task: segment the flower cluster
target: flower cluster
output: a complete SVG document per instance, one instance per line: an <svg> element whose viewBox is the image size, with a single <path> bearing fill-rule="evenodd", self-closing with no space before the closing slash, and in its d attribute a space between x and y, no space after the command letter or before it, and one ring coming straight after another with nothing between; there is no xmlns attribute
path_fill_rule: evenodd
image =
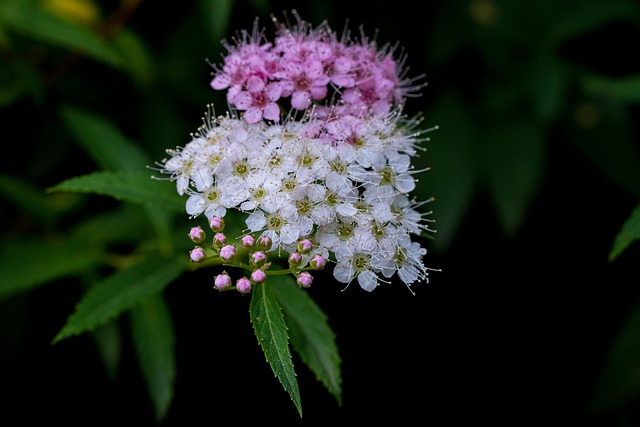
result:
<svg viewBox="0 0 640 427"><path fill-rule="evenodd" d="M231 112L217 116L210 107L203 124L185 146L170 150L160 170L176 183L177 193L187 196L186 211L191 217L205 215L215 235L207 247L222 263L247 269L252 274L237 281L234 288L227 273L216 276L215 287L220 290L235 288L242 293L250 292L251 286L264 282L271 272L270 254L288 254L288 270L302 287L310 286L313 272L332 262L334 279L346 284L356 280L363 289L371 292L382 281L388 281L396 274L407 286L427 279L429 270L422 262L427 250L410 237L430 230L426 214L419 211L422 204L408 196L416 187L415 175L423 170L415 170L410 161L418 152L428 130L419 130L420 120L407 118L402 112L403 98L409 94L411 81L403 77L401 64L392 56L392 49L378 49L375 43L336 36L326 25L313 29L304 21L293 27L280 27L273 43L265 42L263 32L244 33L229 50L211 83L213 89L226 89ZM236 247L222 232L225 216L230 209L242 213L247 227L238 244L246 251L248 263L236 260ZM297 120L291 112L281 121L281 102L288 97L292 110L299 110L302 116ZM201 227L194 227L188 235L197 245L206 241L206 235ZM208 257L202 246L196 246L190 255L192 261L201 262Z"/></svg>
<svg viewBox="0 0 640 427"><path fill-rule="evenodd" d="M357 40L348 39L348 33L341 38L325 23L315 28L295 15L299 22L291 27L280 25L274 20L278 30L273 42L266 41L263 31L258 31L257 22L252 34L243 30L235 40L235 45L225 44L228 52L221 67L214 65L217 71L210 84L215 90L227 90L227 101L235 110L244 111L244 119L249 123L255 123L263 119L279 121L282 113L278 101L290 98L288 102L293 110L304 111L315 104L315 114L325 116L332 113L340 117L347 115L361 116L362 112L386 115L393 106L401 106L406 96L414 95L421 86L413 84L421 77L410 79L403 75L402 62L394 58L395 48L389 45L379 48L376 43L363 36ZM330 104L318 104L329 98Z"/></svg>

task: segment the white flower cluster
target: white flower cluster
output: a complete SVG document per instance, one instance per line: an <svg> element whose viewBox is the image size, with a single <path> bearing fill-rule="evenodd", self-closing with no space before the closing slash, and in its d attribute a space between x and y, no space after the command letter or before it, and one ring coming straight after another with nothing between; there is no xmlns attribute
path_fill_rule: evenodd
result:
<svg viewBox="0 0 640 427"><path fill-rule="evenodd" d="M409 194L415 187L415 174L422 171L412 169L411 158L416 155L426 131L417 130L417 120L406 119L399 111L386 115L336 120L325 119L320 123L310 114L304 120L290 120L280 124L263 121L251 124L231 114L216 116L210 110L204 124L184 147L168 150L169 157L161 164L161 171L175 181L179 195L187 195L186 212L193 217L203 214L210 220L215 217L224 217L231 208L246 215L247 232L260 237L267 236L273 243L271 249L293 253L301 238L313 241L314 249L306 258L318 253L336 263L332 273L339 282L350 284L355 278L363 289L371 291L382 281L388 281L395 273L407 285L427 279L429 270L421 261L427 251L410 237L429 230L427 214L419 212L420 203L410 198Z"/></svg>

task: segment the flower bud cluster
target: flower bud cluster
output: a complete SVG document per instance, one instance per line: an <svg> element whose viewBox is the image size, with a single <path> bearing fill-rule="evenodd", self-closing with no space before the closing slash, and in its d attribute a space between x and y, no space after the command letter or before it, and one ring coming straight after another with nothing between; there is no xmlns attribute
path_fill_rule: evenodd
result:
<svg viewBox="0 0 640 427"><path fill-rule="evenodd" d="M334 263L333 276L340 282L348 284L356 280L363 289L371 291L395 275L408 286L415 282L427 280L429 269L422 262L427 250L411 238L425 231L432 232L427 212L420 212L424 203L409 196L416 186L414 175L425 170L415 170L412 162L430 129L419 129L420 120L407 118L402 112L405 97L415 92L414 80L403 78L402 60L398 61L389 47L379 48L368 39L353 40L346 36L338 37L325 23L316 29L300 19L294 27L279 26L275 40L269 43L262 32L242 33L235 46L227 45L228 53L211 82L213 89L226 90L231 112L218 116L210 109L202 125L185 146L166 151L170 156L160 164L160 171L174 181L178 194L187 196L185 207L187 214L194 217L204 214L214 235L210 249L227 265L235 265L236 250L223 233L225 217L230 209L243 216L248 234L238 237L240 248L248 254L247 269L252 272L234 287L244 293L267 279L270 252L286 253L289 270L301 287L310 287L312 280L311 271L324 268L328 262ZM291 109L301 111L301 118L290 112L281 123L279 103L287 97ZM197 246L206 241L202 229L195 226L188 235ZM206 255L199 245L190 254L191 261L202 262ZM231 288L224 273L214 287L221 290ZM329 89L334 89L337 94L328 96Z"/></svg>

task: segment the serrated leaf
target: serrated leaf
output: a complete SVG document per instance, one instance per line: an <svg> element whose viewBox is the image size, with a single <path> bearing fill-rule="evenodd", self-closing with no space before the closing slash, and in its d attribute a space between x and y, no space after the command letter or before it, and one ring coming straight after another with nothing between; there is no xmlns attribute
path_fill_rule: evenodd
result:
<svg viewBox="0 0 640 427"><path fill-rule="evenodd" d="M110 66L119 67L124 64L122 59L115 50L94 33L81 26L56 16L39 6L39 2L27 1L0 2L0 23L7 29L33 38L47 44L54 45L80 52L94 59Z"/></svg>
<svg viewBox="0 0 640 427"><path fill-rule="evenodd" d="M147 388L155 409L156 421L160 422L164 419L170 406L173 396L176 372L175 349L175 333L169 309L162 295L153 295L131 311L132 338L140 366Z"/></svg>
<svg viewBox="0 0 640 427"><path fill-rule="evenodd" d="M114 274L88 291L77 305L75 310L59 333L54 337L53 344L68 337L92 330L110 320L118 317L121 313L134 307L146 298L162 291L165 287L179 276L186 268L186 263L173 257L151 256L141 262Z"/></svg>
<svg viewBox="0 0 640 427"><path fill-rule="evenodd" d="M141 170L150 165L151 162L146 153L137 145L126 137L115 127L103 118L71 106L60 107L60 114L66 124L69 128L75 140L93 159L100 168L107 170Z"/></svg>
<svg viewBox="0 0 640 427"><path fill-rule="evenodd" d="M267 283L254 287L251 294L250 315L255 334L269 364L275 374L294 403L301 418L302 411L298 385L290 351L286 325L281 308L272 289L273 284Z"/></svg>
<svg viewBox="0 0 640 427"><path fill-rule="evenodd" d="M342 405L341 383L342 381L340 369L341 360L336 343L336 337L329 324L326 315L309 295L307 291L300 288L290 276L273 276L269 281L277 300L282 308L290 336L290 341L294 350L322 383L335 398L340 406Z"/></svg>
<svg viewBox="0 0 640 427"><path fill-rule="evenodd" d="M65 191L81 193L91 193L113 197L118 200L179 212L184 212L184 202L175 191L175 187L162 180L155 180L147 173L140 171L103 171L71 178L47 189L48 192Z"/></svg>
<svg viewBox="0 0 640 427"><path fill-rule="evenodd" d="M77 241L50 241L42 239L28 238L23 236L19 238L3 238L0 242L0 297L27 292L45 284L61 278L71 276L96 266L102 258L102 250L99 246Z"/></svg>
<svg viewBox="0 0 640 427"><path fill-rule="evenodd" d="M640 238L640 205L638 205L623 225L619 233L616 235L612 249L609 255L609 261L613 261L615 259L632 243Z"/></svg>

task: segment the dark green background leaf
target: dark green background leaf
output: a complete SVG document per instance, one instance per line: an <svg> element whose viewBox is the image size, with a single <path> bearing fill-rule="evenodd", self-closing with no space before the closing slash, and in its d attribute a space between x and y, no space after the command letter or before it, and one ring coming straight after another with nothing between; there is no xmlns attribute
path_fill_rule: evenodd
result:
<svg viewBox="0 0 640 427"><path fill-rule="evenodd" d="M156 421L161 422L165 417L173 397L176 372L175 347L175 334L170 312L168 305L161 295L151 295L131 311L132 337L140 364L141 370L147 385L156 413Z"/></svg>

